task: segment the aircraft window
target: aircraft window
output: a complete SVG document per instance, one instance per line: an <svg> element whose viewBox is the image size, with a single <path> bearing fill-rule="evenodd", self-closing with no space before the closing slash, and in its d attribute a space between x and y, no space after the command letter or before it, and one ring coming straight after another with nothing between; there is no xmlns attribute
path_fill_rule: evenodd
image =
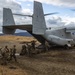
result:
<svg viewBox="0 0 75 75"><path fill-rule="evenodd" d="M50 27L49 29L51 29Z"/></svg>
<svg viewBox="0 0 75 75"><path fill-rule="evenodd" d="M52 28L46 28L48 30Z"/></svg>
<svg viewBox="0 0 75 75"><path fill-rule="evenodd" d="M72 33L73 35L75 34L73 33Z"/></svg>

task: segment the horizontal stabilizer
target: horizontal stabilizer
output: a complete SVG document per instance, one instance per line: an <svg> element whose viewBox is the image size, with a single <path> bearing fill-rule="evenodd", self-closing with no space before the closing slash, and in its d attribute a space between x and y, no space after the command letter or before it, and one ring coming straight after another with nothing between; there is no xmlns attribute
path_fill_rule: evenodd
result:
<svg viewBox="0 0 75 75"><path fill-rule="evenodd" d="M7 26L3 26L4 28L12 30L10 29L18 29L23 30L32 31L32 25L30 24L26 24L28 25L15 25Z"/></svg>

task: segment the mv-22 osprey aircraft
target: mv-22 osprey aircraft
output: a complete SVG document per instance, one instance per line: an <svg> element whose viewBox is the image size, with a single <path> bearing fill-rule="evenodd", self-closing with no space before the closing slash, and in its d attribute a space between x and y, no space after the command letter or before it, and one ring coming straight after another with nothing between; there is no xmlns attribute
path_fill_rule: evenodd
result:
<svg viewBox="0 0 75 75"><path fill-rule="evenodd" d="M23 16L27 16L32 17L32 24L22 25L15 25L13 17L13 14L12 12L11 9L8 8L4 8L3 11L3 33L6 34L14 34L16 29L26 30L31 34L40 42L43 44L45 43L45 40L48 41L49 44L52 45L66 46L70 46L75 45L75 32L74 34L75 30L75 26L68 26L64 27L66 26L61 27L57 26L55 29L55 27L51 27L47 28L44 16L48 15L50 14L44 14L43 11L42 3L35 1L34 2L34 6L33 15L22 15ZM15 15L20 15L22 14L14 14Z"/></svg>

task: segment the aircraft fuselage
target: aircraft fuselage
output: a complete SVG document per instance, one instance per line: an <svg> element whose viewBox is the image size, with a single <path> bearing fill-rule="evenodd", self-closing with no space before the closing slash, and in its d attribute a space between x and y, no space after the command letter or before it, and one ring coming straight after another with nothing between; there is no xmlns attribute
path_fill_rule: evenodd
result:
<svg viewBox="0 0 75 75"><path fill-rule="evenodd" d="M44 34L43 37L50 43L58 45L62 45L62 46L70 44L70 45L75 44L74 38L75 36L73 33L66 33L65 29L63 28L61 29L56 29L52 30L54 29L50 30L52 29L47 29Z"/></svg>

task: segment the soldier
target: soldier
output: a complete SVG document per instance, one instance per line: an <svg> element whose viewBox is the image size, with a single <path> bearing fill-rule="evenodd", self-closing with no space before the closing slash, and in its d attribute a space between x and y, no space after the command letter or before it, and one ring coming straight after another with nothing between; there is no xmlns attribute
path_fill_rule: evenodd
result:
<svg viewBox="0 0 75 75"><path fill-rule="evenodd" d="M31 44L34 50L35 50L35 42L37 42L33 40Z"/></svg>
<svg viewBox="0 0 75 75"><path fill-rule="evenodd" d="M3 52L1 53L2 57L1 56L2 61L1 65L7 65L7 58L5 52Z"/></svg>
<svg viewBox="0 0 75 75"><path fill-rule="evenodd" d="M32 53L35 53L35 41L33 41L35 40L31 41L31 47Z"/></svg>
<svg viewBox="0 0 75 75"><path fill-rule="evenodd" d="M11 61L13 57L14 59L17 63L16 54L15 56L16 52L16 45L13 45L13 48L10 49L10 59Z"/></svg>
<svg viewBox="0 0 75 75"><path fill-rule="evenodd" d="M27 44L27 55L30 56L31 56L31 45Z"/></svg>
<svg viewBox="0 0 75 75"><path fill-rule="evenodd" d="M7 45L6 45L4 49L7 54L9 51L9 49Z"/></svg>
<svg viewBox="0 0 75 75"><path fill-rule="evenodd" d="M0 48L0 58L2 53L2 48Z"/></svg>
<svg viewBox="0 0 75 75"><path fill-rule="evenodd" d="M48 51L49 49L49 44L46 40L45 42L45 50Z"/></svg>
<svg viewBox="0 0 75 75"><path fill-rule="evenodd" d="M20 55L25 55L26 53L26 44L24 45L22 45L22 49L20 53Z"/></svg>
<svg viewBox="0 0 75 75"><path fill-rule="evenodd" d="M6 60L9 60L9 49L7 45L4 47L4 49L3 53L5 54L6 58Z"/></svg>
<svg viewBox="0 0 75 75"><path fill-rule="evenodd" d="M10 59L8 60L12 60L13 52L12 48L10 48Z"/></svg>
<svg viewBox="0 0 75 75"><path fill-rule="evenodd" d="M1 56L2 61L1 65L7 65L8 55L8 53L9 51L7 46L5 46L4 49L1 50L0 48Z"/></svg>

